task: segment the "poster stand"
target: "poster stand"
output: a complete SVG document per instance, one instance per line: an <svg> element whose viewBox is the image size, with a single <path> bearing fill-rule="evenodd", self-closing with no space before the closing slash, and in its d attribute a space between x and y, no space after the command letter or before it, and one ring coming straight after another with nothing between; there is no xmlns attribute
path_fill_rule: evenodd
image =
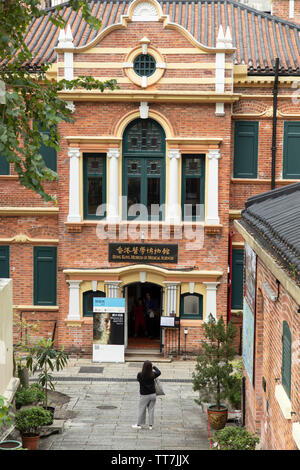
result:
<svg viewBox="0 0 300 470"><path fill-rule="evenodd" d="M125 298L101 298L93 298L93 362L125 362L124 331L125 303Z"/></svg>

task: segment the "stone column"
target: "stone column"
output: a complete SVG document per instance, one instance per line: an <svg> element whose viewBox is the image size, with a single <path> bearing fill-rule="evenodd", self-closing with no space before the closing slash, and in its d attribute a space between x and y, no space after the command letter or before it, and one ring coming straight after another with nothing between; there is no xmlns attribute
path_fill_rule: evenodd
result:
<svg viewBox="0 0 300 470"><path fill-rule="evenodd" d="M69 285L69 311L67 319L69 321L76 321L81 320L80 309L80 284L83 280L66 280Z"/></svg>
<svg viewBox="0 0 300 470"><path fill-rule="evenodd" d="M107 218L108 222L113 223L117 223L120 221L119 210L119 168L118 168L120 153L119 149L115 148L108 149L107 157L109 162L109 173L108 192L109 196L108 207L108 214Z"/></svg>
<svg viewBox="0 0 300 470"><path fill-rule="evenodd" d="M67 219L68 222L81 222L80 207L80 191L79 172L80 152L79 148L69 148L68 153L70 160L69 186L69 213Z"/></svg>
<svg viewBox="0 0 300 470"><path fill-rule="evenodd" d="M170 149L168 153L169 161L169 182L168 205L168 223L178 224L180 221L180 216L179 209L180 207L178 199L179 175L179 163L180 153L179 149Z"/></svg>
<svg viewBox="0 0 300 470"><path fill-rule="evenodd" d="M217 304L216 299L217 287L219 284L219 282L204 282L202 283L206 285L206 309L205 322L208 322L210 313L217 321Z"/></svg>
<svg viewBox="0 0 300 470"><path fill-rule="evenodd" d="M105 281L105 285L107 286L107 297L109 298L113 298L120 297L120 285L122 281Z"/></svg>
<svg viewBox="0 0 300 470"><path fill-rule="evenodd" d="M207 189L208 187L207 196L207 210L205 223L209 224L219 224L220 222L218 211L218 161L221 157L219 149L214 149L209 151L208 156L208 176Z"/></svg>
<svg viewBox="0 0 300 470"><path fill-rule="evenodd" d="M166 286L166 293L167 297L166 304L166 315L168 316L172 314L177 314L177 299L178 285L180 285L180 282L163 282Z"/></svg>

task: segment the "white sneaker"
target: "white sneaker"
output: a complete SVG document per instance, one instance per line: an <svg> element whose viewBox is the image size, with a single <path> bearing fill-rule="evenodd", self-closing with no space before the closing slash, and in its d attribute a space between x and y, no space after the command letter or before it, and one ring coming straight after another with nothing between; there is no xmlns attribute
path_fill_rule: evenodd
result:
<svg viewBox="0 0 300 470"><path fill-rule="evenodd" d="M136 429L141 429L141 426L136 424L131 426L133 427L131 428Z"/></svg>

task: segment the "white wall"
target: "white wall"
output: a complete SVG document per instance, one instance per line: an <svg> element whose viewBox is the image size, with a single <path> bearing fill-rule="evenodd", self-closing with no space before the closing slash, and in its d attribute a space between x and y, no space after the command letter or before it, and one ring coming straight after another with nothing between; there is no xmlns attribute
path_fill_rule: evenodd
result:
<svg viewBox="0 0 300 470"><path fill-rule="evenodd" d="M12 279L0 279L0 394L4 396L9 402L13 399L14 393L18 384L19 380L13 377L13 318L12 295Z"/></svg>

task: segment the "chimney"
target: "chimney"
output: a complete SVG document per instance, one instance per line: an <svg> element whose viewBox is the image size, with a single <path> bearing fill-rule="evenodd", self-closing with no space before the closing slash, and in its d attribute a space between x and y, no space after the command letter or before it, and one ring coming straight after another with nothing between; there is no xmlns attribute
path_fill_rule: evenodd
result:
<svg viewBox="0 0 300 470"><path fill-rule="evenodd" d="M300 0L271 0L271 14L294 23L300 24Z"/></svg>

